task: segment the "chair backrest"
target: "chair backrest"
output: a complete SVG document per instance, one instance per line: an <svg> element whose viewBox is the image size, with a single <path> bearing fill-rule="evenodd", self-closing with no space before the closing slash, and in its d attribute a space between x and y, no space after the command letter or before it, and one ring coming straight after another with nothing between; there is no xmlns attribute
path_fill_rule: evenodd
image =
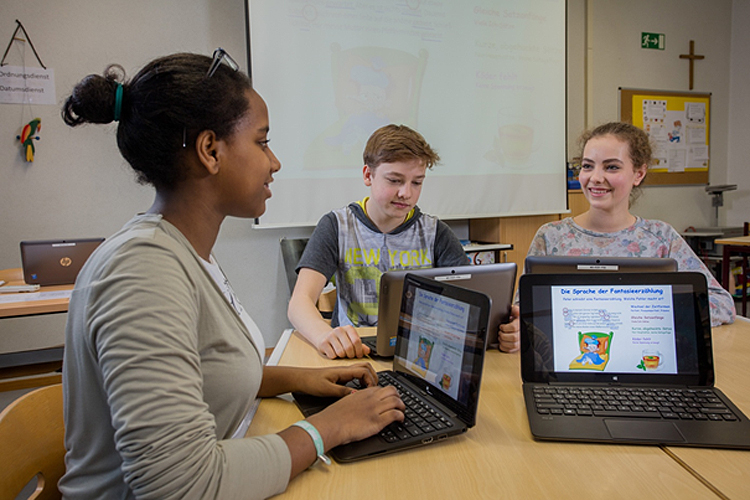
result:
<svg viewBox="0 0 750 500"><path fill-rule="evenodd" d="M297 278L296 268L301 257L308 242L309 238L281 238L280 243L283 261L289 288L290 294L293 293ZM335 288L324 290L319 299L317 306L323 317L330 320L333 312L336 299L336 295Z"/></svg>
<svg viewBox="0 0 750 500"><path fill-rule="evenodd" d="M282 257L290 292L290 295L293 291L297 277L295 270L308 241L308 238L281 238L280 242Z"/></svg>
<svg viewBox="0 0 750 500"><path fill-rule="evenodd" d="M56 484L65 472L64 458L65 454L62 391L62 383L36 389L22 396L14 401L0 413L0 441L2 448L0 455L0 499L14 499L36 476L36 488L29 499L60 499L61 495Z"/></svg>

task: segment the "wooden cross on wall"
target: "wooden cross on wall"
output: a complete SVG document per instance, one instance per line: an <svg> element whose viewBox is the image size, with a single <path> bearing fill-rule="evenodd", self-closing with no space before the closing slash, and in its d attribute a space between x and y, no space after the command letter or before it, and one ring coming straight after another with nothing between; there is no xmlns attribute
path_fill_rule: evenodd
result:
<svg viewBox="0 0 750 500"><path fill-rule="evenodd" d="M689 50L689 54L681 54L679 57L682 59L689 59L689 90L693 90L694 82L694 60L700 60L704 59L705 55L696 55L694 52L694 41L690 39Z"/></svg>

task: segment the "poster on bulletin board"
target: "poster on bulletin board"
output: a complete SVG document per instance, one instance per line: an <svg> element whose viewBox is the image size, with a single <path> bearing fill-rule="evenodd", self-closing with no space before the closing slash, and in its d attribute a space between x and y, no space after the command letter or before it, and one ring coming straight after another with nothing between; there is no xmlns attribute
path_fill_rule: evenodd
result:
<svg viewBox="0 0 750 500"><path fill-rule="evenodd" d="M708 184L708 179L710 156L710 93L662 91L620 88L620 120L631 123L647 132L651 140L654 160L646 180L646 184Z"/></svg>

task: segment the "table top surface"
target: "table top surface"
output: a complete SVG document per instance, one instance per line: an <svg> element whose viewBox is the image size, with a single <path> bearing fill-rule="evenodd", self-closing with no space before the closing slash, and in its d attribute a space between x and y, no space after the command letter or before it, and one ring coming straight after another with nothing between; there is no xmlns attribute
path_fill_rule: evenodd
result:
<svg viewBox="0 0 750 500"><path fill-rule="evenodd" d="M720 231L684 231L679 234L684 237L697 237L704 238L721 236L724 234Z"/></svg>
<svg viewBox="0 0 750 500"><path fill-rule="evenodd" d="M530 434L521 386L519 355L490 351L486 355L477 425L466 433L436 444L348 464L315 465L293 481L281 498L309 498L311 491L324 498L387 498L391 496L445 498L602 498L634 498L634 488L651 496L686 499L745 496L750 475L750 452L650 446L550 442L535 441ZM747 381L746 361L750 355L750 323L739 317L736 324L713 329L718 385L746 415L750 412L750 395L742 383ZM284 397L263 400L247 435L259 435L278 432L302 417L292 402ZM346 360L331 361L321 357L297 333L293 333L280 358L280 365L325 366L350 363ZM390 363L372 359L377 370L390 369Z"/></svg>
<svg viewBox="0 0 750 500"><path fill-rule="evenodd" d="M68 292L73 289L73 285L65 285L39 287L39 291L9 294L0 294L0 318L64 312L68 311L69 294L59 292ZM4 281L9 285L25 285L21 268L0 270L0 280Z"/></svg>
<svg viewBox="0 0 750 500"><path fill-rule="evenodd" d="M715 384L746 416L750 415L750 392L747 388L750 379L747 364L750 359L750 320L738 316L734 324L713 328L712 333L715 373ZM728 498L748 498L750 494L750 451L709 449L680 447L668 447L667 451L686 464L698 475L709 483Z"/></svg>
<svg viewBox="0 0 750 500"><path fill-rule="evenodd" d="M465 252L487 251L498 250L513 250L513 244L495 243L486 243L472 242L463 246Z"/></svg>
<svg viewBox="0 0 750 500"><path fill-rule="evenodd" d="M713 241L716 244L736 246L750 246L750 236L736 236L738 237L723 238L719 238Z"/></svg>

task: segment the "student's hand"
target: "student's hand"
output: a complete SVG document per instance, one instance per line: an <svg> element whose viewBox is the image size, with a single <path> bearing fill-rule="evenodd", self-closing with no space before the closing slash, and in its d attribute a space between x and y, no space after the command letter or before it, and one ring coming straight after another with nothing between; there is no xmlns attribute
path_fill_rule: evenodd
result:
<svg viewBox="0 0 750 500"><path fill-rule="evenodd" d="M335 327L326 335L318 341L317 348L320 353L330 359L341 358L361 358L370 353L370 348L362 344L361 340L354 327L350 325Z"/></svg>
<svg viewBox="0 0 750 500"><path fill-rule="evenodd" d="M350 387L343 385L352 380L358 379L362 387L369 387L376 386L378 381L378 377L373 367L368 363L363 362L346 366L316 369L311 369L311 374L303 376L303 386L299 389L305 393L317 396L336 397L342 397L358 391Z"/></svg>
<svg viewBox="0 0 750 500"><path fill-rule="evenodd" d="M309 422L316 427L324 438L326 448L333 447L366 438L380 431L387 425L396 421L403 421L405 406L394 387L371 387L352 393L329 406L324 410L308 418Z"/></svg>
<svg viewBox="0 0 750 500"><path fill-rule="evenodd" d="M520 323L519 319L520 315L520 310L518 304L511 307L510 323L500 324L498 333L499 345L499 350L511 353L516 352L520 349Z"/></svg>

